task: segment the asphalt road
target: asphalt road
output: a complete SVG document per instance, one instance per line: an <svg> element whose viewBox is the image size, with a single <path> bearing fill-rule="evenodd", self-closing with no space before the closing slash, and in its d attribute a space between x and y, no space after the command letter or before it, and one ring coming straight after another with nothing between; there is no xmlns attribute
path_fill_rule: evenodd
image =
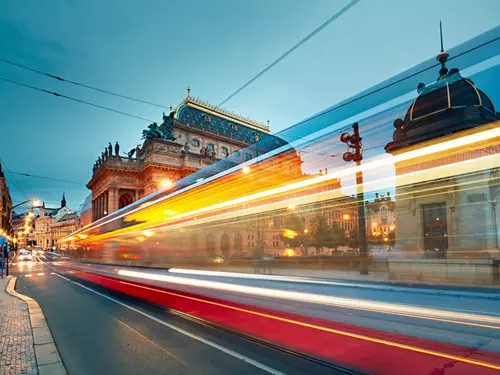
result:
<svg viewBox="0 0 500 375"><path fill-rule="evenodd" d="M126 271L139 272L136 276L132 275L116 274L117 267L112 266L71 264L67 267L95 272L133 282L143 282L160 287L164 286L174 290L215 298L221 298L228 301L306 316L365 328L438 342L457 345L474 350L485 350L500 354L500 300L479 298L432 295L412 292L412 288L400 288L396 291L350 287L334 282L327 285L297 282L231 277L173 274L165 270L131 268ZM331 300L325 302L319 301L313 302L305 300L300 293ZM372 303L383 303L384 309L366 306L365 302ZM478 320L467 320L462 314L474 315ZM165 279L146 279L151 275L165 276ZM296 297L284 298L284 293L293 294L299 293ZM346 300L351 303L350 308L345 304ZM271 294L263 294L267 289ZM427 308L428 312L423 313L422 310Z"/></svg>
<svg viewBox="0 0 500 375"><path fill-rule="evenodd" d="M33 298L40 304L69 375L92 374L180 374L237 374L241 375L250 374L344 374L345 372L242 338L238 336L173 315L160 308L89 285L91 289L101 294L97 294L59 275L51 268L38 261L28 263L15 263L11 269L11 275L18 276L17 291Z"/></svg>

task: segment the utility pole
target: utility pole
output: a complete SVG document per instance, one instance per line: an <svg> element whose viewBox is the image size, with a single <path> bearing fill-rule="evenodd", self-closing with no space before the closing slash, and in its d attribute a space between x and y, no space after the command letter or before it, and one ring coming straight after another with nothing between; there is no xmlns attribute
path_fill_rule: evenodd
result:
<svg viewBox="0 0 500 375"><path fill-rule="evenodd" d="M356 174L357 201L358 215L358 234L360 258L360 275L368 275L367 249L366 232L365 207L363 185L363 175L362 171L357 171ZM348 151L343 154L343 161L348 162L355 161L356 166L360 166L362 158L362 139L359 134L359 127L358 123L353 123L353 134L344 133L340 136L340 140L348 146L353 151Z"/></svg>
<svg viewBox="0 0 500 375"><path fill-rule="evenodd" d="M263 236L261 232L260 223L260 215L258 211L257 216L257 247L264 249L264 245ZM259 156L259 148L260 134L254 130L253 135L255 140L256 152L256 158L260 157ZM257 160L256 165L259 164Z"/></svg>

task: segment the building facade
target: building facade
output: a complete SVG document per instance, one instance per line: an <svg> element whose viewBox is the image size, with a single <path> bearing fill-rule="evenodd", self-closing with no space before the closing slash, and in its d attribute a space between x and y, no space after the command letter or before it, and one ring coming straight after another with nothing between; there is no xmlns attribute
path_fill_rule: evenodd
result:
<svg viewBox="0 0 500 375"><path fill-rule="evenodd" d="M420 84L418 96L408 110L404 120L395 120L394 141L386 145L386 151L394 155L438 144L461 144L466 137L484 132L485 138L480 141L460 147L451 147L443 151L411 158L395 164L396 178L400 177L396 189L396 213L397 219L396 248L401 251L410 251L427 256L445 258L456 257L491 258L499 255L499 233L500 223L496 205L500 198L500 190L498 158L500 151L500 139L487 137L488 131L499 126L500 115L487 95L473 84L472 80L462 77L457 68L448 71L445 65L448 55L443 51L437 58L442 64L437 81L428 85ZM419 183L409 183L408 175L419 176Z"/></svg>
<svg viewBox="0 0 500 375"><path fill-rule="evenodd" d="M367 237L376 238L388 238L389 235L395 231L396 225L396 214L395 209L396 205L391 196L390 191L384 194L376 193L375 199L372 201L367 201L365 204L365 208Z"/></svg>
<svg viewBox="0 0 500 375"><path fill-rule="evenodd" d="M39 215L33 218L33 227L25 236L26 240L32 242L35 246L40 246L45 249L59 248L59 240L80 228L80 221L76 212L67 207L66 203L65 194L63 193L60 208L46 208L44 202L39 209Z"/></svg>
<svg viewBox="0 0 500 375"><path fill-rule="evenodd" d="M95 164L93 170L93 175L87 186L92 192L92 221L97 220L141 198L170 185L174 182L214 163L231 154L243 161L255 158L255 154L247 151L243 154L240 149L259 140L273 137L269 132L269 126L247 119L194 98L189 95L168 115L164 114L161 125L153 123L143 133L144 143L123 156L119 152L119 146L112 147L111 143Z"/></svg>
<svg viewBox="0 0 500 375"><path fill-rule="evenodd" d="M11 233L12 209L12 201L9 190L7 185L5 176L2 170L2 166L0 163L0 229L5 233Z"/></svg>

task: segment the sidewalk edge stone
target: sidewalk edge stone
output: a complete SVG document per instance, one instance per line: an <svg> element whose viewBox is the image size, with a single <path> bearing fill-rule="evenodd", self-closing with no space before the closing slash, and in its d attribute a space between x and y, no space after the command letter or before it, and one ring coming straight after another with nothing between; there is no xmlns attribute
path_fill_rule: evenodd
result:
<svg viewBox="0 0 500 375"><path fill-rule="evenodd" d="M61 359L51 333L50 329L46 323L45 317L41 308L35 300L27 296L21 294L15 291L15 288L17 277L12 277L9 282L6 289L7 293L24 301L28 304L32 334L34 338L34 347L36 356L37 368L39 374L46 374L49 367L57 368L57 374L60 375L68 375L67 374L64 364ZM34 317L36 322L41 320L45 321L45 325L33 327ZM43 339L39 341L41 328L43 331Z"/></svg>

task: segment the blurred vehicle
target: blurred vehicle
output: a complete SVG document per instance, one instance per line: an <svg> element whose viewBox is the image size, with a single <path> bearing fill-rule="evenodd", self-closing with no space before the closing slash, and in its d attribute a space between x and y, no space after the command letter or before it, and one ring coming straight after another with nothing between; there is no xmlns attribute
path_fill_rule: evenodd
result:
<svg viewBox="0 0 500 375"><path fill-rule="evenodd" d="M31 252L26 250L21 250L20 253L19 257L19 261L31 261L33 258L33 256Z"/></svg>
<svg viewBox="0 0 500 375"><path fill-rule="evenodd" d="M32 251L32 255L34 256L38 255L43 254L43 248L40 246L35 246Z"/></svg>

